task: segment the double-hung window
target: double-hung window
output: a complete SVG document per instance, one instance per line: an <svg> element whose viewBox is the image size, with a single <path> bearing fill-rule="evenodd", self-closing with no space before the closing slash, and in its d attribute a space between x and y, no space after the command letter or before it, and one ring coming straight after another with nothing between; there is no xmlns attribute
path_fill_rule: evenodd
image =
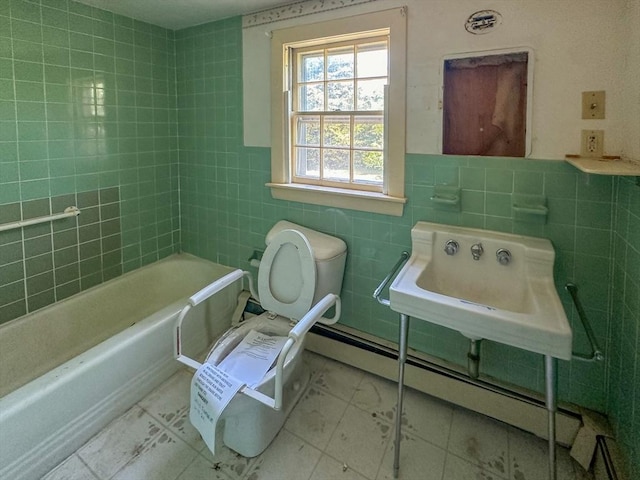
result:
<svg viewBox="0 0 640 480"><path fill-rule="evenodd" d="M297 48L292 50L293 66L292 70L291 147L290 157L293 182L381 192L383 187L384 171L384 124L385 92L388 81L388 36L366 38L356 41L338 42L317 47Z"/></svg>
<svg viewBox="0 0 640 480"><path fill-rule="evenodd" d="M396 215L401 215L404 202L404 181L406 9L395 9L272 32L272 181L269 185L275 198Z"/></svg>

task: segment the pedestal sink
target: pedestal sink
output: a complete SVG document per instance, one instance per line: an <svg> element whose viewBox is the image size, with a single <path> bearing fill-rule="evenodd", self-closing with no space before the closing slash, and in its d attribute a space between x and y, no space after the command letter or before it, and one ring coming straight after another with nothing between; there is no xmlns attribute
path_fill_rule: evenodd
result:
<svg viewBox="0 0 640 480"><path fill-rule="evenodd" d="M571 360L572 331L556 291L553 279L554 250L549 240L477 229L465 228L418 221L412 230L412 255L390 286L387 305L400 314L398 412L402 411L404 371L408 339L409 317L457 330L474 341L487 339L545 355L546 405L548 411L549 461L549 479L556 480L555 433L557 359ZM394 454L394 477L398 474L400 445L401 415L396 415L396 446ZM380 293L382 284L373 296Z"/></svg>

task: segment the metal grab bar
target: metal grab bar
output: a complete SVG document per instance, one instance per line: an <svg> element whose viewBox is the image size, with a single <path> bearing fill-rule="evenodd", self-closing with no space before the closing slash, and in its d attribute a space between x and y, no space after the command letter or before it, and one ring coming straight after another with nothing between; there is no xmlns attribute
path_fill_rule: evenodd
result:
<svg viewBox="0 0 640 480"><path fill-rule="evenodd" d="M289 351L297 341L301 341L307 332L331 307L336 306L335 315L329 319L324 319L329 323L334 323L339 319L341 312L341 300L336 294L328 294L319 301L290 331L286 342L279 354L276 365L275 386L274 399L245 385L239 391L277 411L281 410L283 401L283 374L284 364ZM187 305L182 309L176 322L176 327L174 331L174 357L182 363L197 370L203 365L182 353L182 340L181 329L183 320L191 309L218 292L245 276L251 277L250 273L238 269L213 282L199 291L189 298Z"/></svg>
<svg viewBox="0 0 640 480"><path fill-rule="evenodd" d="M565 288L570 294L590 343L592 352L590 357L583 354L572 352L572 358L583 361L601 361L604 359L604 355L598 345L597 340L580 301L577 294L577 286L572 283L566 283Z"/></svg>
<svg viewBox="0 0 640 480"><path fill-rule="evenodd" d="M397 273L404 263L409 259L410 255L407 251L403 251L399 259L391 270L375 290L373 296L379 303L386 306L390 306L389 299L380 298L381 293L384 289Z"/></svg>
<svg viewBox="0 0 640 480"><path fill-rule="evenodd" d="M80 210L75 206L70 206L65 209L63 213L37 217L24 220L1 224L0 227L0 232L20 228L31 225L53 221L64 218L76 216L80 214Z"/></svg>

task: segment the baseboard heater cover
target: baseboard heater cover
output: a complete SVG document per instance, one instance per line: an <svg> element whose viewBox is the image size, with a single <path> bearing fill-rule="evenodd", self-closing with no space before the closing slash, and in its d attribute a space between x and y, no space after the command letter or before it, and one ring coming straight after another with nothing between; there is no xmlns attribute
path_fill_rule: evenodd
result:
<svg viewBox="0 0 640 480"><path fill-rule="evenodd" d="M446 367L408 354L405 372L405 385L432 396L488 416L534 434L545 439L547 435L547 413L543 400L482 380L473 380L462 373ZM307 349L396 382L397 380L397 350L387 345L380 343L331 327L316 325L311 331L307 341ZM558 443L565 446L571 446L581 424L581 414L560 406L556 418Z"/></svg>

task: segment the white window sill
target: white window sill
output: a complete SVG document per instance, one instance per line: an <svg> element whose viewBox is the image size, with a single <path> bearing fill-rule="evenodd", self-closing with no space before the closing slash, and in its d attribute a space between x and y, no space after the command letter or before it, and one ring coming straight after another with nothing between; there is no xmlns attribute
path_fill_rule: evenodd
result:
<svg viewBox="0 0 640 480"><path fill-rule="evenodd" d="M356 210L387 215L402 216L404 205L408 199L401 197L395 197L380 193L309 185L285 183L267 183L266 186L270 187L273 198L304 203Z"/></svg>

